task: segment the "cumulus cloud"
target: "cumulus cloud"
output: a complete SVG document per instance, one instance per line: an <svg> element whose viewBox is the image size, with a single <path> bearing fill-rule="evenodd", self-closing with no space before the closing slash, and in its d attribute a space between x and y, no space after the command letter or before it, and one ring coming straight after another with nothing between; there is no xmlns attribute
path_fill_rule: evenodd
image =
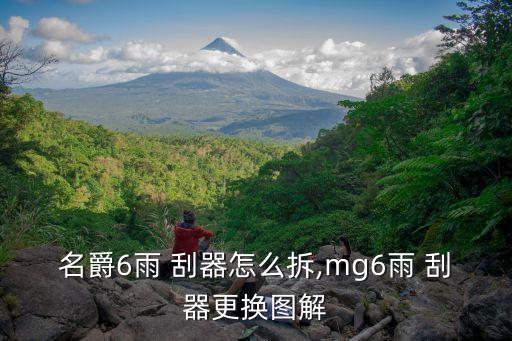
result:
<svg viewBox="0 0 512 341"><path fill-rule="evenodd" d="M170 50L166 50L161 44L138 41L130 41L122 47L111 52L110 57L127 62L133 62L124 70L128 72L144 73L159 72L188 71L229 72L246 72L253 71L259 68L257 61L250 59L217 51L203 50L191 53L181 53Z"/></svg>
<svg viewBox="0 0 512 341"><path fill-rule="evenodd" d="M7 40L11 41L15 43L20 43L22 40L25 32L29 26L29 21L19 16L12 16L9 20L9 27L7 30L0 26L0 40Z"/></svg>
<svg viewBox="0 0 512 341"><path fill-rule="evenodd" d="M80 64L93 64L102 62L107 60L109 52L108 50L101 46L84 51L75 51L73 45L59 41L46 41L41 44L28 50L27 51L27 57L31 59L37 60L46 55L50 55L56 58L61 62L75 63Z"/></svg>
<svg viewBox="0 0 512 341"><path fill-rule="evenodd" d="M203 50L191 53L185 53L174 51L157 42L137 41L130 41L119 47L108 48L100 46L89 50L79 49L78 42L90 41L90 36L71 23L63 24L60 20L52 20L65 28L69 25L77 29L53 34L39 34L47 38L31 52L52 54L62 61L69 63L95 65L93 69L81 74L77 71L79 82L99 84L129 80L150 73L162 72L195 71L220 72L249 72L261 69L269 70L284 78L309 87L358 96L362 96L369 90L369 78L371 74L379 71L385 66L391 68L395 75L412 74L424 71L434 63L442 36L438 31L428 31L405 40L387 48L377 47L358 41L347 41L337 42L332 39L327 39L316 46L297 50L275 49L260 52L248 57L242 57L216 51ZM228 38L222 38L238 50L240 45Z"/></svg>
<svg viewBox="0 0 512 341"><path fill-rule="evenodd" d="M316 48L305 49L298 51L283 50L279 49L262 52L252 56L268 69L283 77L307 86L331 91L358 95L362 95L369 89L369 76L386 66L392 69L397 77L407 73L412 74L424 71L435 62L438 49L437 45L441 42L442 35L438 32L431 30L423 33L401 42L395 46L384 48L376 48L357 41L353 42L346 41L337 43L332 39L328 39Z"/></svg>
<svg viewBox="0 0 512 341"><path fill-rule="evenodd" d="M163 46L160 44L141 41L130 41L121 48L114 52L112 56L123 60L141 62L139 61L153 62L160 59L162 55Z"/></svg>
<svg viewBox="0 0 512 341"><path fill-rule="evenodd" d="M89 43L105 39L105 37L93 35L82 30L76 24L57 17L49 17L40 19L36 27L33 31L34 35L46 40L75 42L80 43Z"/></svg>
<svg viewBox="0 0 512 341"><path fill-rule="evenodd" d="M193 53L180 53L167 50L160 44L140 41L129 42L122 47L110 52L110 58L125 62L122 66L117 65L108 72L103 72L100 78L105 79L107 75L121 74L125 77L130 74L138 75L157 72L194 71L223 72L249 72L261 69L269 70L287 79L306 86L335 92L362 96L369 90L369 76L385 66L391 68L396 75L413 74L424 71L434 63L442 36L438 31L428 31L386 48L379 48L357 41L336 42L329 38L315 48L306 48L299 50L274 49L257 53L250 57L246 58L215 51L200 51Z"/></svg>

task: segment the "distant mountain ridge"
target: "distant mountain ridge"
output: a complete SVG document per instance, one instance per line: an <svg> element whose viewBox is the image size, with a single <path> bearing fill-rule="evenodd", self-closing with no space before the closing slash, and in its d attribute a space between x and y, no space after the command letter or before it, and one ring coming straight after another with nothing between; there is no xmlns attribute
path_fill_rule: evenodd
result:
<svg viewBox="0 0 512 341"><path fill-rule="evenodd" d="M315 138L319 129L332 127L334 123L341 121L347 110L337 106L337 101L351 97L305 87L284 79L268 71L258 70L251 72L240 72L220 73L200 71L190 72L155 73L126 82L88 88L55 90L51 89L16 89L15 92L29 92L36 98L42 100L48 109L63 112L66 116L104 125L115 129L133 131L164 134L178 130L206 131L219 132L227 134L271 137L283 139L306 138ZM208 50L219 48L221 52L243 56L222 38L218 38L204 48ZM309 129L296 129L302 124L307 124Z"/></svg>

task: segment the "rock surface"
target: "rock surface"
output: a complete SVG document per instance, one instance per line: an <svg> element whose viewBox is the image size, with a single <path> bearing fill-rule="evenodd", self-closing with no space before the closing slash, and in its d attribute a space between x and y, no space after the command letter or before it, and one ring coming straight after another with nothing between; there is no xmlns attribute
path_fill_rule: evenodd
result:
<svg viewBox="0 0 512 341"><path fill-rule="evenodd" d="M466 284L465 299L464 305L459 320L459 335L461 339L478 340L512 340L512 281L507 278L498 278L487 276L485 277L476 277L472 279Z"/></svg>
<svg viewBox="0 0 512 341"><path fill-rule="evenodd" d="M457 340L457 338L453 325L436 317L422 314L419 314L403 321L397 325L394 331L394 341L444 341Z"/></svg>
<svg viewBox="0 0 512 341"><path fill-rule="evenodd" d="M11 263L2 269L0 285L6 298L11 301L11 317L18 340L30 340L63 339L80 336L96 325L98 318L98 311L92 295L82 281L71 279L65 279L63 272L58 270L63 249L54 247L47 247L43 248L28 249L18 252Z"/></svg>
<svg viewBox="0 0 512 341"><path fill-rule="evenodd" d="M17 251L12 260L1 269L0 282L0 340L83 340L87 341L150 340L236 340L250 328L255 328L251 340L348 340L363 329L373 326L387 316L392 316L393 322L372 336L371 340L394 341L437 340L512 340L512 281L507 278L471 275L457 267L452 267L452 278L432 280L421 274L408 279L371 278L365 283L356 281L350 276L311 278L272 278L259 290L261 295L285 294L299 297L306 293L325 295L325 315L320 321L314 320L311 325L298 329L289 324L261 320L241 321L224 320L190 321L185 320L183 308L174 304L169 298L169 287L182 294L214 294L224 292L227 288L225 284L211 281L182 279L171 282L149 279L130 280L122 277L106 278L65 278L58 268L65 251L59 247L46 246ZM372 259L356 253L355 259Z"/></svg>

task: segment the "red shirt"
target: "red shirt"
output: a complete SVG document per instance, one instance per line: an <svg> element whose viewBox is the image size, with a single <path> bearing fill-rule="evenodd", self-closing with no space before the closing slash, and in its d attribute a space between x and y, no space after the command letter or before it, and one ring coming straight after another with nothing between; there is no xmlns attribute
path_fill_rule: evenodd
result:
<svg viewBox="0 0 512 341"><path fill-rule="evenodd" d="M207 230L200 226L196 226L187 228L178 225L173 228L174 238L174 243L172 253L183 253L190 254L198 251L199 243L199 239L204 237L209 238L213 236L212 232Z"/></svg>

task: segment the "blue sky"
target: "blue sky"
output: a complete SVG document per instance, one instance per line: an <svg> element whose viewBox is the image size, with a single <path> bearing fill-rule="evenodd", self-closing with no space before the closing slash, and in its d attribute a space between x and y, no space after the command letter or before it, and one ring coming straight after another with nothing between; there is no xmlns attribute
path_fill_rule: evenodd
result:
<svg viewBox="0 0 512 341"><path fill-rule="evenodd" d="M10 18L17 16L29 21L29 26L25 31L22 44L28 47L34 47L46 43L46 49L56 38L49 35L42 36L34 33L39 21L44 18L55 18L77 26L80 31L102 39L93 39L87 43L68 40L59 47L63 57L60 68L61 76L66 69L69 80L54 78L41 82L46 86L60 87L65 86L87 86L87 82L71 79L69 73L74 67L80 72L95 72L91 62L79 63L80 57L69 58L71 51L85 53L95 48L110 49L104 58L112 59L112 49L121 49L124 44L136 41L161 45L161 50L183 53L195 51L217 36L225 36L236 39L246 54L253 55L278 49L300 53L306 49L317 50L330 38L336 45L345 42L362 42L373 51L398 46L411 38L427 32L440 23L447 23L441 16L457 12L455 1L443 0L417 1L321 0L261 0L255 1L243 0L193 1L169 0L122 1L114 0L2 0L2 10L0 14L0 24L4 32L8 30ZM281 75L303 84L307 82L290 70L280 70ZM105 79L97 84L109 82ZM66 48L66 54L61 51Z"/></svg>
<svg viewBox="0 0 512 341"><path fill-rule="evenodd" d="M4 4L0 16L0 23L5 26L10 16L18 15L34 21L44 17L58 16L74 22L89 32L108 35L115 41L152 38L173 45L178 49L188 50L217 36L229 36L235 38L251 49L278 47L296 47L325 38L333 38L337 40L358 40L386 44L423 32L444 21L442 16L456 11L455 1L445 0L418 1L340 0L273 0L229 0L212 1L152 0L139 1L131 0L98 0L83 4L79 4L64 0L35 0L31 1L3 0Z"/></svg>

